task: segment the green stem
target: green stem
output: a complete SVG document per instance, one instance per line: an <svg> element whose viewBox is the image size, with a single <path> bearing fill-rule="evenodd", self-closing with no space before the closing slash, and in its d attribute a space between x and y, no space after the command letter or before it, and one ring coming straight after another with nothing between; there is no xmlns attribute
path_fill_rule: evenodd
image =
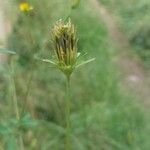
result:
<svg viewBox="0 0 150 150"><path fill-rule="evenodd" d="M11 79L12 90L13 96L13 100L14 110L16 115L16 119L19 120L20 120L20 115L19 111L17 98L16 91L15 83L14 76L14 72L12 64L11 63L10 69L11 73L11 77L10 75ZM23 134L19 133L19 140L20 146L20 150L24 150L24 147L22 135Z"/></svg>
<svg viewBox="0 0 150 150"><path fill-rule="evenodd" d="M30 72L31 72L29 76L29 79L27 83L27 87L24 97L24 105L22 109L21 114L22 116L24 114L26 109L27 109L28 103L28 99L30 92L31 87L34 74L34 70L35 64L33 60L31 60L30 63ZM27 27L26 30L27 34L28 32L28 38L29 38L32 45L34 45L35 44L32 33L30 31ZM31 114L32 117L34 117L34 108L33 110L31 105L29 105L29 110ZM28 17L30 20L30 16L28 13ZM33 55L31 52L30 55ZM31 51L32 53L32 50Z"/></svg>
<svg viewBox="0 0 150 150"><path fill-rule="evenodd" d="M24 104L23 108L21 112L22 116L24 114L28 104L28 98L30 91L30 89L32 82L34 72L32 67L32 70L27 84L27 88L26 92L24 96ZM30 106L30 110L29 110L32 115L33 115L31 108Z"/></svg>
<svg viewBox="0 0 150 150"><path fill-rule="evenodd" d="M71 105L70 100L70 77L71 76L67 77L66 88L66 150L71 150L71 143L70 139L71 135L71 126L70 113L71 113L70 110L71 106L69 105Z"/></svg>
<svg viewBox="0 0 150 150"><path fill-rule="evenodd" d="M12 86L13 96L13 100L14 108L17 120L20 120L20 116L18 106L17 98L16 93L15 82L13 76L12 79Z"/></svg>

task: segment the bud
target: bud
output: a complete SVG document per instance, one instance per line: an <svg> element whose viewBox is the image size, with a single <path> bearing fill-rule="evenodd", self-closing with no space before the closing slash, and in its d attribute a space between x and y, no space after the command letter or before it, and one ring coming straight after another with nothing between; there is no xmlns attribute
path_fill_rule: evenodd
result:
<svg viewBox="0 0 150 150"><path fill-rule="evenodd" d="M66 23L65 23L61 20L58 21L54 26L52 30L52 39L56 56L57 58L59 68L68 76L70 76L74 69L76 64L77 58L77 40L75 28L73 24L71 22L69 18L69 21Z"/></svg>

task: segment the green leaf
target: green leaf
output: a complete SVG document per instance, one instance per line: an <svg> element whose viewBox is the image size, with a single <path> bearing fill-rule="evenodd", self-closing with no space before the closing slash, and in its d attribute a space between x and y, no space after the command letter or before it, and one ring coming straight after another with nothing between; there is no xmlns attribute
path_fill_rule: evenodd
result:
<svg viewBox="0 0 150 150"><path fill-rule="evenodd" d="M15 55L17 53L15 52L4 48L0 48L0 54L8 54Z"/></svg>
<svg viewBox="0 0 150 150"><path fill-rule="evenodd" d="M77 64L75 68L77 68L82 66L95 60L95 58L93 58L82 62L78 64Z"/></svg>

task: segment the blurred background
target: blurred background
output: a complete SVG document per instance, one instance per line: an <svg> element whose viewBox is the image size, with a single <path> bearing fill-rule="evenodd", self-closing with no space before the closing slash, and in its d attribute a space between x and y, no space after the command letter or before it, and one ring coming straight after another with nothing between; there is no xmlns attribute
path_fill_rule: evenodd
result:
<svg viewBox="0 0 150 150"><path fill-rule="evenodd" d="M70 17L77 30L78 40L78 51L82 53L88 53L88 57L97 59L93 62L75 71L72 76L71 81L71 144L73 150L150 150L150 118L149 120L150 97L150 0L128 0L124 1L118 0L22 0L0 0L0 53L0 92L0 150L65 150L65 78L60 71L50 66L50 64L35 59L35 56L48 59L53 55L53 48L51 44L51 29L55 23L60 19L66 20ZM29 10L22 10L20 5L27 2ZM17 100L19 119L17 118L15 100ZM20 134L22 139L24 148L20 148Z"/></svg>

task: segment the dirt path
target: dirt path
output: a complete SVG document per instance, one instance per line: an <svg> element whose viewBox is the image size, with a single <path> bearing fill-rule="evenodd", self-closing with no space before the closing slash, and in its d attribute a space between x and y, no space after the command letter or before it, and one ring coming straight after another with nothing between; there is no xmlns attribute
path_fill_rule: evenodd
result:
<svg viewBox="0 0 150 150"><path fill-rule="evenodd" d="M97 0L90 0L91 4L91 7L99 13L100 19L102 19L104 23L105 23L108 30L109 35L111 43L118 51L119 53L119 57L117 61L117 64L119 64L121 74L123 82L122 82L126 88L131 90L134 94L136 94L139 99L143 102L145 106L149 108L150 106L150 73L145 71L140 60L133 54L132 55L131 49L132 49L127 39L119 29L117 26L117 23L115 22L115 18L112 17L114 16L111 16L108 10Z"/></svg>

